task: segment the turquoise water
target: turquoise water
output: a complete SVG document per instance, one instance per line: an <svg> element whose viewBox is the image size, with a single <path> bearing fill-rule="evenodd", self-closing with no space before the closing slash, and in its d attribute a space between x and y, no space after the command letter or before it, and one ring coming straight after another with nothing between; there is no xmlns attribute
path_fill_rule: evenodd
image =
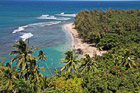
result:
<svg viewBox="0 0 140 93"><path fill-rule="evenodd" d="M52 1L46 1L42 2L36 1L35 2L31 1L0 1L0 60L8 60L10 59L9 52L15 49L10 46L13 44L19 39L21 38L25 40L30 37L30 46L38 47L42 50L46 52L48 58L46 62L49 67L54 74L54 69L56 66L59 70L63 64L59 64L61 58L62 58L61 54L65 52L71 48L71 38L69 34L63 29L63 25L69 23L73 22L76 13L81 10L84 9L90 9L88 10L95 8L100 9L100 8L104 10L111 8L128 9L132 8L133 9L140 8L140 3L139 1L121 2L103 2L99 1L93 2L75 2L77 1L71 2L66 2L62 1L60 2L56 1L50 2ZM47 71L43 72L42 72L44 76L49 76L51 75L47 69L45 63L41 63L40 65L45 67Z"/></svg>

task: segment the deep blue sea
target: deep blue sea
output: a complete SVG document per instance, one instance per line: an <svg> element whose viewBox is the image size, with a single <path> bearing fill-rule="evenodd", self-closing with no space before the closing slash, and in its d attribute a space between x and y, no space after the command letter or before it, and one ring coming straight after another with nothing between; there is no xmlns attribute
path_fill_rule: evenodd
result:
<svg viewBox="0 0 140 93"><path fill-rule="evenodd" d="M102 1L0 1L0 60L10 60L9 52L15 49L10 46L13 44L19 39L21 38L21 39L25 40L30 37L30 46L38 47L46 53L48 58L46 62L53 73L54 73L54 68L56 67L59 69L63 64L59 64L61 58L62 58L61 54L65 52L71 48L71 38L69 34L64 30L64 24L71 23L74 19L77 12L83 9L88 9L90 10L95 8L100 9L106 10L110 8L127 9L135 9L140 8L140 1L124 1L118 2L120 1L114 2L116 1L112 2L106 1L108 2ZM46 65L45 63L41 63L40 65L45 67L47 71L43 72L42 72L44 76L49 76L51 75L47 69Z"/></svg>

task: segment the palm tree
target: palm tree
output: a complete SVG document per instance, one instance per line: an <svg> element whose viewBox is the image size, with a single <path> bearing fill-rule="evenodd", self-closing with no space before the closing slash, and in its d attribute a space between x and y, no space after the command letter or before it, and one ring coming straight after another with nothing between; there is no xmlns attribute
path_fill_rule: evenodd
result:
<svg viewBox="0 0 140 93"><path fill-rule="evenodd" d="M73 70L76 70L74 71L78 72L77 66L79 61L75 59L78 57L76 54L72 54L74 53L70 50L66 52L67 53L61 54L66 58L62 58L60 63L65 63L65 64L61 69L61 71L65 70L66 73L66 71L69 72Z"/></svg>
<svg viewBox="0 0 140 93"><path fill-rule="evenodd" d="M136 59L132 56L128 57L123 58L125 59L125 63L122 65L127 66L131 68L134 66L136 66L134 59Z"/></svg>
<svg viewBox="0 0 140 93"><path fill-rule="evenodd" d="M134 49L130 47L129 49L127 48L121 48L119 46L117 50L116 48L114 55L113 53L113 57L115 60L115 64L117 65L121 65L128 68L132 68L132 67L136 66L135 60L136 58L134 54L135 54L137 50L134 50ZM131 51L130 52L130 50L131 50Z"/></svg>
<svg viewBox="0 0 140 93"><path fill-rule="evenodd" d="M9 63L6 63L5 66L0 66L0 83L1 89L4 93L5 90L5 92L12 91L16 91L14 90L14 86L16 82L16 80L20 79L18 77L18 73L16 71L16 67L15 65L12 69L11 66Z"/></svg>
<svg viewBox="0 0 140 93"><path fill-rule="evenodd" d="M81 59L81 63L79 68L83 71L80 73L84 73L88 72L89 73L91 71L97 71L97 67L98 67L96 60L96 55L95 58L90 58L90 57L87 53L85 56L86 58Z"/></svg>
<svg viewBox="0 0 140 93"><path fill-rule="evenodd" d="M30 71L29 69L30 73L30 76L29 81L31 85L30 88L31 86L32 90L37 91L38 90L39 92L42 86L39 85L42 83L43 83L43 76L41 72L40 71L40 70L45 71L44 67L40 67L39 64L36 64L36 61L32 63L35 63L31 66L30 67Z"/></svg>
<svg viewBox="0 0 140 93"><path fill-rule="evenodd" d="M28 68L30 64L33 64L30 62L35 61L38 59L36 57L31 54L34 53L35 49L36 50L40 48L34 48L33 50L33 46L29 48L28 47L29 43L29 39L28 39L26 44L22 39L20 39L16 42L17 43L12 46L16 48L16 50L11 52L10 55L17 55L11 59L10 64L11 64L16 61L18 65L16 66L19 67L20 72L22 72L21 75L22 77L23 72L25 69L25 67L28 72Z"/></svg>
<svg viewBox="0 0 140 93"><path fill-rule="evenodd" d="M51 74L52 75L53 75L46 62L45 61L47 58L44 52L42 50L38 52L39 62L38 63L42 62L40 61L44 61L44 62L48 69Z"/></svg>
<svg viewBox="0 0 140 93"><path fill-rule="evenodd" d="M33 91L30 87L30 83L27 81L22 80L24 79L18 79L15 81L16 83L14 86L15 91L12 93L19 93L23 92L24 93L32 93Z"/></svg>

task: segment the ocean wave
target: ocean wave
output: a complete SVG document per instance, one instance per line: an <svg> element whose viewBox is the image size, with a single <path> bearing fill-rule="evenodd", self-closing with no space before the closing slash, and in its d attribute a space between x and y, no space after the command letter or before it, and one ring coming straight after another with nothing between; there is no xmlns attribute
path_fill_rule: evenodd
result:
<svg viewBox="0 0 140 93"><path fill-rule="evenodd" d="M26 30L25 29L25 28L32 27L38 27L36 26L40 27L49 26L57 24L58 24L62 21L56 21L52 22L42 22L30 24L23 26L19 27L12 32L12 33L16 33L22 31Z"/></svg>
<svg viewBox="0 0 140 93"><path fill-rule="evenodd" d="M41 19L58 19L54 16L44 15L41 16L36 18Z"/></svg>
<svg viewBox="0 0 140 93"><path fill-rule="evenodd" d="M55 14L61 16L65 16L76 17L76 14L66 14L63 12L59 14Z"/></svg>
<svg viewBox="0 0 140 93"><path fill-rule="evenodd" d="M39 19L47 19L60 20L68 20L72 18L60 17L58 17L46 15L42 15L42 16L36 18Z"/></svg>
<svg viewBox="0 0 140 93"><path fill-rule="evenodd" d="M26 39L33 37L32 36L34 35L31 33L23 33L22 36L20 36L24 42Z"/></svg>
<svg viewBox="0 0 140 93"><path fill-rule="evenodd" d="M50 15L42 15L42 17L46 17Z"/></svg>
<svg viewBox="0 0 140 93"><path fill-rule="evenodd" d="M27 25L19 27L12 32L12 33L16 33L22 31L29 26Z"/></svg>
<svg viewBox="0 0 140 93"><path fill-rule="evenodd" d="M29 27L37 26L41 27L54 25L57 24L58 24L62 21L54 21L52 22L43 22L37 23L29 24Z"/></svg>
<svg viewBox="0 0 140 93"><path fill-rule="evenodd" d="M70 20L72 18L60 17L55 20Z"/></svg>

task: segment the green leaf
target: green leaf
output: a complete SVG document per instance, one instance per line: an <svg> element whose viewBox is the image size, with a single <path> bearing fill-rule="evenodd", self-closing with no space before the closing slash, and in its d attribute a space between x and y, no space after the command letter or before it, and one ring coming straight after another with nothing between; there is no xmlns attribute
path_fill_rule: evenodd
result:
<svg viewBox="0 0 140 93"><path fill-rule="evenodd" d="M22 66L22 70L24 70L26 65L26 62L23 62Z"/></svg>
<svg viewBox="0 0 140 93"><path fill-rule="evenodd" d="M43 67L39 67L39 69L45 71L45 68Z"/></svg>

